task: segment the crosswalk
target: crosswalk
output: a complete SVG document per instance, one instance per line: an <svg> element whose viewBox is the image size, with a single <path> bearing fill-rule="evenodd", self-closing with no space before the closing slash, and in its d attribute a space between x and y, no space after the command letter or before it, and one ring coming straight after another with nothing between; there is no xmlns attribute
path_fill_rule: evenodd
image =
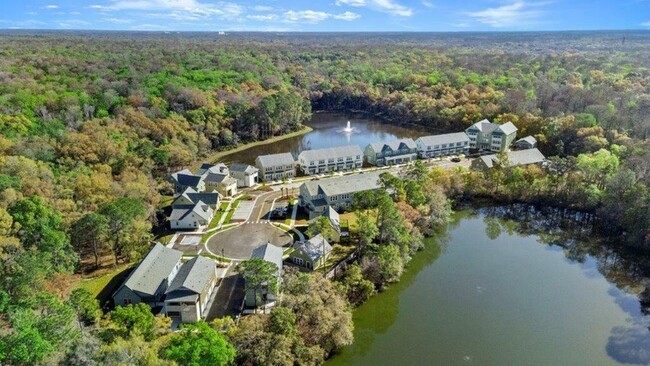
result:
<svg viewBox="0 0 650 366"><path fill-rule="evenodd" d="M253 220L245 222L245 224L269 224L272 222L268 220Z"/></svg>

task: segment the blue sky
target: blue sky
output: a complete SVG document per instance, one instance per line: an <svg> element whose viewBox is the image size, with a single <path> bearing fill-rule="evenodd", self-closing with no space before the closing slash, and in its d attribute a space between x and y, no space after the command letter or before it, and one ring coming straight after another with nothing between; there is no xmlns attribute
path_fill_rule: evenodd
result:
<svg viewBox="0 0 650 366"><path fill-rule="evenodd" d="M55 29L145 30L164 31L397 31L477 31L550 30L632 29L650 29L650 0L323 0L263 0L257 1L243 0L0 0L0 28Z"/></svg>

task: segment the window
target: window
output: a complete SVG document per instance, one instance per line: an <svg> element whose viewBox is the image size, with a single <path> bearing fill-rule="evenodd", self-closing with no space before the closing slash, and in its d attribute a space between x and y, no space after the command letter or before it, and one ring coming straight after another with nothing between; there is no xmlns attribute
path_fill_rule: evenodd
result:
<svg viewBox="0 0 650 366"><path fill-rule="evenodd" d="M301 266L305 263L304 262L301 258L294 257L293 260L294 263Z"/></svg>
<svg viewBox="0 0 650 366"><path fill-rule="evenodd" d="M176 311L171 311L167 312L167 314L169 317L179 317L181 316L180 312Z"/></svg>
<svg viewBox="0 0 650 366"><path fill-rule="evenodd" d="M357 155L356 158L357 160L360 159L360 155Z"/></svg>
<svg viewBox="0 0 650 366"><path fill-rule="evenodd" d="M127 305L132 304L132 300L129 298L124 298L123 303L124 301L124 305Z"/></svg>

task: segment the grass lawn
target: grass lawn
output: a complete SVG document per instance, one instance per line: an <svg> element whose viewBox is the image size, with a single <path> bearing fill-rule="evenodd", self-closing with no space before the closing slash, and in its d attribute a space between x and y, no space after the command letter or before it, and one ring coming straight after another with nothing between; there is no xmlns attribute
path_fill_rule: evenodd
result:
<svg viewBox="0 0 650 366"><path fill-rule="evenodd" d="M78 282L77 287L85 289L91 293L94 297L100 301L100 305L103 305L110 298L113 293L124 280L129 273L133 265L133 264L120 265L115 269L96 277L87 279L82 279Z"/></svg>
<svg viewBox="0 0 650 366"><path fill-rule="evenodd" d="M326 266L328 270L355 251L356 247L352 245L348 245L344 246L343 245L335 244L333 247L331 252L326 263Z"/></svg>
<svg viewBox="0 0 650 366"><path fill-rule="evenodd" d="M167 195L162 195L159 203L158 208L161 209L171 205L173 201L173 196Z"/></svg>
<svg viewBox="0 0 650 366"><path fill-rule="evenodd" d="M214 217L210 223L208 227L208 230L215 228L218 224L223 214L224 213L228 206L228 202L222 202Z"/></svg>
<svg viewBox="0 0 650 366"><path fill-rule="evenodd" d="M227 215L225 221L224 219L224 224L230 223L231 220L237 207L238 207L242 199L243 198L239 198L232 203L231 208Z"/></svg>

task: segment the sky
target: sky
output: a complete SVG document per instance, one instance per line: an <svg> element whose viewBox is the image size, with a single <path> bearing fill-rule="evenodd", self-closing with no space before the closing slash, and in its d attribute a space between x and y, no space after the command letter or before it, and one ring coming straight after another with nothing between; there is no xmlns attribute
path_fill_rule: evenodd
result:
<svg viewBox="0 0 650 366"><path fill-rule="evenodd" d="M650 29L650 0L268 0L35 0L0 0L0 29L79 29L169 31L327 31L433 31L437 32L482 31L590 30L611 29Z"/></svg>

